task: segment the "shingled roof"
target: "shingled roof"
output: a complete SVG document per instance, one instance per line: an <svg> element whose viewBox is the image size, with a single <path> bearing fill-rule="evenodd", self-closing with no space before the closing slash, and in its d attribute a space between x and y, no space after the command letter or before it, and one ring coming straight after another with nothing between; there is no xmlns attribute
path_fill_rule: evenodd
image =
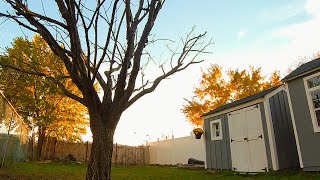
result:
<svg viewBox="0 0 320 180"><path fill-rule="evenodd" d="M320 68L320 58L318 58L303 64L294 70L292 72L282 79L283 82L286 82L290 80L294 79L307 72L315 69Z"/></svg>
<svg viewBox="0 0 320 180"><path fill-rule="evenodd" d="M271 92L279 87L280 86L276 86L276 87L271 88L267 90L261 92L247 97L230 103L220 106L215 109L208 112L203 115L202 116L202 117L216 113L226 109L240 105L254 100L257 99L262 98Z"/></svg>

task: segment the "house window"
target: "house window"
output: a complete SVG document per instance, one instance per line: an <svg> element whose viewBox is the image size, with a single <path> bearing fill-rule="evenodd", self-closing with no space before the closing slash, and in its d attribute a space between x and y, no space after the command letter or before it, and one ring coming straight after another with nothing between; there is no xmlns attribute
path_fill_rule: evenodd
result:
<svg viewBox="0 0 320 180"><path fill-rule="evenodd" d="M320 72L315 74L314 74L305 78L304 79L305 86L308 102L309 107L312 120L313 126L315 132L320 132Z"/></svg>
<svg viewBox="0 0 320 180"><path fill-rule="evenodd" d="M221 140L222 138L222 130L221 119L216 119L218 120L214 120L210 122L211 136L211 140Z"/></svg>

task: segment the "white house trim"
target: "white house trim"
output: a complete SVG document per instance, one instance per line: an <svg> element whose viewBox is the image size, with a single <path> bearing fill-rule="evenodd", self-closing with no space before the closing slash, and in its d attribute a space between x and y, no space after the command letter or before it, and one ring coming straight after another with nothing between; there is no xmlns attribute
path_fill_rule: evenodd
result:
<svg viewBox="0 0 320 180"><path fill-rule="evenodd" d="M256 99L246 103L232 107L216 113L211 114L204 116L202 116L202 119L206 119L220 115L232 112L233 111L234 111L244 108L257 104L263 102L264 98L258 98L260 99Z"/></svg>
<svg viewBox="0 0 320 180"><path fill-rule="evenodd" d="M264 102L264 108L266 120L267 129L269 142L271 155L272 164L273 170L279 170L279 164L278 155L276 149L277 149L275 141L275 137L274 132L272 119L271 114L270 106L269 102L269 98L266 98Z"/></svg>
<svg viewBox="0 0 320 180"><path fill-rule="evenodd" d="M308 88L307 80L308 80L315 77L320 75L320 72L313 74L309 76L303 78L305 90L306 95L308 104L311 117L312 121L313 128L315 133L316 133L320 132L320 127L317 122L317 119L315 115L315 111L314 107L312 103L312 99L310 95L310 92L320 89L320 86L312 87L313 88Z"/></svg>
<svg viewBox="0 0 320 180"><path fill-rule="evenodd" d="M303 73L292 77L284 81L282 79L283 82L287 82L292 80L303 76L309 74L318 70L320 70L320 67L314 69Z"/></svg>
<svg viewBox="0 0 320 180"><path fill-rule="evenodd" d="M276 89L269 93L265 96L265 99L268 99L275 95L281 91L286 91L286 89L284 85L279 86L277 89Z"/></svg>
<svg viewBox="0 0 320 180"><path fill-rule="evenodd" d="M222 128L221 119L215 119L217 120L210 121L210 130L211 140L213 141L218 140L222 140L223 136ZM215 124L218 123L219 125L219 136L217 137L215 137L213 133L216 131L213 131L212 126L214 124Z"/></svg>
<svg viewBox="0 0 320 180"><path fill-rule="evenodd" d="M294 133L296 142L297 150L299 158L300 168L303 168L304 167L302 158L300 145L298 135L296 126L295 121L294 115L293 112L292 104L290 96L290 91L287 83L285 83L287 96L290 110L291 117Z"/></svg>

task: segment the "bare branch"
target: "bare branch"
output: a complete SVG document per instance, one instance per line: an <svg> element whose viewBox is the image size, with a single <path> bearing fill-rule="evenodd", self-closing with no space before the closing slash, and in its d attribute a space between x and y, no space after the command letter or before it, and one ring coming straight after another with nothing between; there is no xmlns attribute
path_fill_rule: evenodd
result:
<svg viewBox="0 0 320 180"><path fill-rule="evenodd" d="M59 87L66 96L75 100L86 106L86 103L83 98L80 97L74 94L67 90L65 86L58 80L55 78L44 73L34 71L30 70L23 69L17 66L8 64L3 64L5 63L0 62L0 64L2 67L11 69L24 73L31 75L34 75L44 77L50 80L59 86Z"/></svg>
<svg viewBox="0 0 320 180"><path fill-rule="evenodd" d="M24 23L17 19L19 18L19 17L8 14L10 13L6 14L0 12L0 17L6 17L13 20L18 23L18 24L31 31L38 33L38 30L35 29L28 25Z"/></svg>
<svg viewBox="0 0 320 180"><path fill-rule="evenodd" d="M177 53L175 51L172 55L170 64L171 68L168 72L165 72L164 65L163 63L160 67L163 73L164 74L155 79L151 86L149 88L145 88L148 84L144 84L139 88L135 90L135 92L139 92L131 98L128 102L126 106L126 108L130 107L132 104L145 95L154 91L160 83L161 81L178 72L184 70L191 65L203 62L203 60L195 61L196 57L203 52L208 48L208 46L212 44L212 41L210 41L204 45L197 48L198 47L195 46L200 44L196 44L205 37L206 33L204 33L194 37L191 37L190 32L186 40L182 41L185 43L181 52L180 55L176 61L177 62L175 66L172 65L173 60ZM190 53L194 53L195 51L195 55L190 59L188 63L184 63L186 59Z"/></svg>
<svg viewBox="0 0 320 180"><path fill-rule="evenodd" d="M157 0L152 0L149 7L148 11L148 19L145 25L139 41L136 49L133 55L133 66L129 80L127 88L125 92L125 94L121 101L127 102L132 94L133 92L136 81L137 76L140 69L140 64L142 53L145 47L145 42L146 44L149 35L153 27L158 14L162 7L162 2ZM130 29L128 30L134 31L138 24L133 23L132 27L133 29L128 28Z"/></svg>
<svg viewBox="0 0 320 180"><path fill-rule="evenodd" d="M107 35L106 40L102 54L100 59L97 65L96 59L94 59L94 65L95 71L92 72L93 76L92 79L92 83L95 80L96 74L102 63L104 58L105 58L107 52L111 37L113 24L115 20L116 13L117 7L119 0L115 0L112 12L112 16L110 21L109 28Z"/></svg>
<svg viewBox="0 0 320 180"><path fill-rule="evenodd" d="M16 13L19 17L19 15L27 16L31 16L39 18L40 20L44 20L52 23L62 27L62 28L67 29L67 26L61 22L58 21L54 19L50 18L46 16L44 16L40 14L38 14L29 10L29 11L24 12L20 12Z"/></svg>

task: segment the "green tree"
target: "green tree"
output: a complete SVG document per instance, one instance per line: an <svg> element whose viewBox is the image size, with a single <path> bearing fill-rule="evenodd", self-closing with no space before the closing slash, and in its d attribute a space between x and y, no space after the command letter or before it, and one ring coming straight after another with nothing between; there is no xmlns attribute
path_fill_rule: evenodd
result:
<svg viewBox="0 0 320 180"><path fill-rule="evenodd" d="M194 91L194 95L191 100L185 99L187 103L183 106L182 111L190 122L195 125L202 125L203 122L201 116L205 113L217 107L225 104L229 102L237 100L257 93L270 88L281 84L280 76L278 71L273 72L268 80L266 80L266 77L261 74L261 68L257 68L251 67L247 71L246 69L242 70L237 69L235 70L230 70L224 73L223 74L222 68L215 64L208 68L207 72L202 72L202 78L198 87L196 87Z"/></svg>
<svg viewBox="0 0 320 180"><path fill-rule="evenodd" d="M168 56L166 60L167 64L163 63L155 58L150 52L149 45L159 42L151 33L156 23L157 18L166 0L141 0L137 1L125 0L121 1L117 0L107 1L103 0L93 1L70 0L66 1L60 0L50 1L52 9L57 13L49 17L37 3L28 5L28 1L4 0L10 8L1 8L0 17L9 18L21 26L33 32L39 33L48 44L52 50L63 62L73 82L82 94L77 95L69 91L57 78L32 69L24 69L14 64L1 63L3 67L10 68L48 78L58 85L67 96L85 105L88 109L90 120L90 126L93 137L90 160L88 166L87 179L111 179L111 163L113 147L113 138L115 130L123 112L142 97L154 91L162 81L170 76L187 68L191 65L201 62L196 57L207 49L211 42L207 43L204 40L206 33L196 35L191 31L186 38L182 38L182 49L175 48L168 44L172 56ZM160 64L160 74L147 74L146 68L151 59ZM103 97L100 98L94 86L96 80L103 91ZM155 77L150 79L146 77Z"/></svg>
<svg viewBox="0 0 320 180"><path fill-rule="evenodd" d="M31 129L38 131L38 137L37 158L41 157L41 153L43 140L47 135L55 137L59 139L70 141L81 141L81 135L86 133L86 128L88 121L86 108L81 104L65 96L57 86L57 85L48 79L39 76L31 75L11 69L4 68L0 70L0 90L2 90L8 99L12 102ZM37 34L32 41L22 38L16 38L13 43L13 47L7 49L7 55L1 57L1 62L13 62L21 68L29 68L56 77L64 78L68 76L67 72L63 65L63 63L51 50L45 41ZM68 79L64 79L63 84L71 89L75 93L79 93L72 82Z"/></svg>

